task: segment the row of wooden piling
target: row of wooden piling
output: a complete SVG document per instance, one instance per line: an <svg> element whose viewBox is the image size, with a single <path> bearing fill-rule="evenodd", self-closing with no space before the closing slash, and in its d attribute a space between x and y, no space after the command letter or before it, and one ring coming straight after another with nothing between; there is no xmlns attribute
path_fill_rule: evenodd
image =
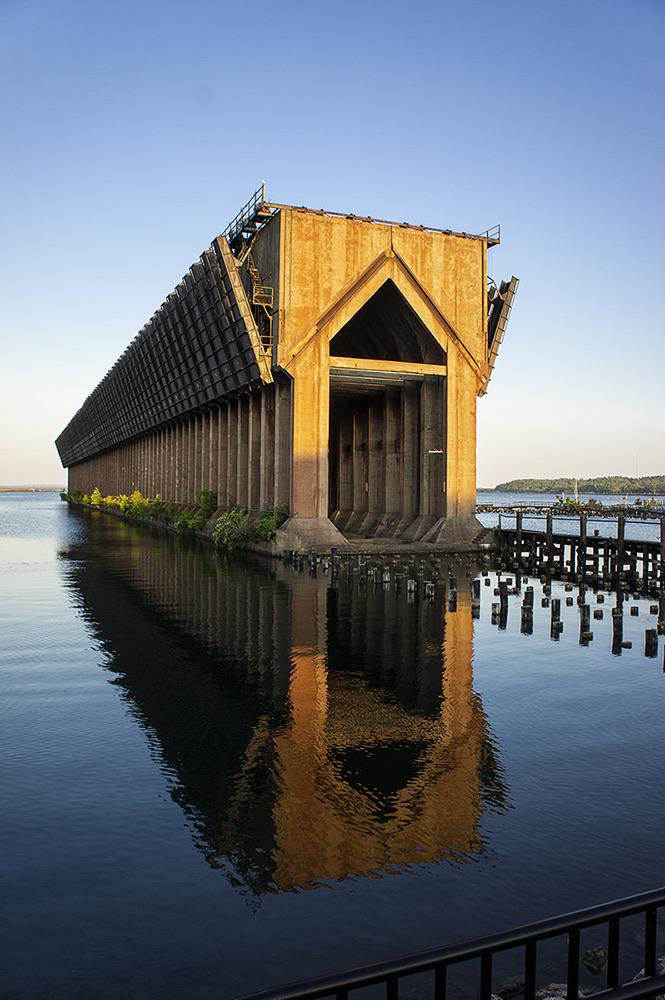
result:
<svg viewBox="0 0 665 1000"><path fill-rule="evenodd" d="M408 602L419 600L433 605L436 593L443 590L449 612L457 610L458 574L464 579L463 586L470 586L472 618L480 618L481 579L477 577L478 567L460 566L453 574L449 564L413 557L394 557L389 562L372 560L362 554L344 558L333 548L329 554L290 552L283 558L298 573L307 572L310 577L329 576L333 589L343 582L360 590L391 590L404 593ZM633 644L623 636L623 604L628 593L643 597L643 579L624 572L616 593L616 607L612 608L612 653L618 655ZM507 628L509 596L515 596L522 592L522 583L528 579L520 566L515 565L515 585L511 577L501 578L501 572L507 568L505 562L499 570L499 578L493 594L499 599L491 604L491 622L503 631ZM551 608L550 637L557 642L564 630L561 615L562 598L552 596L551 577L543 575L539 578L542 585L541 606ZM658 627L645 629L644 655L651 658L658 656L658 634L665 634L665 590L661 590L658 603L650 605L650 613L658 618ZM592 609L586 598L587 585L580 580L577 598L580 617L579 644L586 647L594 639L591 625ZM529 583L524 589L520 613L520 631L524 634L533 634L535 587ZM572 592L574 583L563 581L566 593L565 606L572 606L575 602ZM593 610L593 620L600 620L605 616L602 607ZM492 586L486 565L481 571L486 586ZM604 604L605 595L596 592L596 604ZM639 607L635 605L630 608L631 615L639 614Z"/></svg>

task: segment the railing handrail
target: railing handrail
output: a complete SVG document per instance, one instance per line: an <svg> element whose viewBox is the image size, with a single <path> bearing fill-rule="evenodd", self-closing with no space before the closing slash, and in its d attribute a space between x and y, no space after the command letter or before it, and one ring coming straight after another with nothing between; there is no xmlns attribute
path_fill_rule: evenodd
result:
<svg viewBox="0 0 665 1000"><path fill-rule="evenodd" d="M659 520L659 517L647 517L643 518L635 517L624 517L624 523L629 524L639 524L649 520ZM559 520L571 520L579 522L580 514L563 514L553 513L553 517ZM542 518L546 520L549 514L539 513L525 513L525 517L531 519ZM515 512L507 511L497 511L498 515L509 518L518 516ZM598 520L605 520L609 521L613 519L607 516L598 518ZM587 515L587 520L594 520L594 514ZM494 513L489 511L483 511L482 513ZM615 515L615 519L620 515Z"/></svg>
<svg viewBox="0 0 665 1000"><path fill-rule="evenodd" d="M226 226L221 235L228 240L226 242L231 242L242 229L244 225L250 221L256 213L265 203L265 181L262 181L261 185L253 194L244 206L240 210L231 222Z"/></svg>
<svg viewBox="0 0 665 1000"><path fill-rule="evenodd" d="M607 922L612 918L622 918L665 906L665 886L658 889L512 928L496 934L457 943L448 946L387 961L308 981L303 981L245 996L242 1000L310 1000L335 994L343 995L349 990L376 984L477 958L540 941ZM658 976L642 982L615 988L595 995L601 997L605 994L617 1000L635 1000L639 997L657 996L665 987L665 976ZM631 987L644 986L645 983L656 984L656 990L633 991Z"/></svg>

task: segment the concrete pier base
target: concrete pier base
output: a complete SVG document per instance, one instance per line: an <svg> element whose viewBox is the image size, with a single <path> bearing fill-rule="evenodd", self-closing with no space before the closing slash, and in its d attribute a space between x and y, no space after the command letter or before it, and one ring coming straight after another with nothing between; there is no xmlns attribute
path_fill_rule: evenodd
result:
<svg viewBox="0 0 665 1000"><path fill-rule="evenodd" d="M332 547L347 547L350 543L328 518L293 517L288 519L276 534L274 543L278 551L286 551L290 550L305 551L311 548Z"/></svg>
<svg viewBox="0 0 665 1000"><path fill-rule="evenodd" d="M422 537L423 542L437 545L442 544L446 546L459 543L464 544L474 541L484 529L480 521L474 516L447 520L441 518Z"/></svg>

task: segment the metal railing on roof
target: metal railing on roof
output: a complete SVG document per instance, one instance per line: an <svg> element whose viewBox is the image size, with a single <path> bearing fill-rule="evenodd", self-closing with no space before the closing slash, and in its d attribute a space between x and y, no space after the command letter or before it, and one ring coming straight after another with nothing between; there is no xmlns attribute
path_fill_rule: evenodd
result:
<svg viewBox="0 0 665 1000"><path fill-rule="evenodd" d="M265 197L265 181L263 181L258 189L256 190L248 201L223 231L222 236L231 244L247 227L251 226L258 215L266 204Z"/></svg>
<svg viewBox="0 0 665 1000"><path fill-rule="evenodd" d="M338 1000L348 1000L350 991L369 986L384 986L386 1000L398 1000L400 981L408 976L428 972L432 973L430 996L435 1000L445 1000L448 967L464 962L479 961L478 1000L492 1000L493 956L510 949L523 948L524 1000L535 1000L537 983L537 950L540 942L567 935L567 1000L577 1000L580 994L579 973L581 955L580 936L584 929L607 924L607 959L606 990L594 994L594 1000L645 1000L665 994L665 974L657 975L657 909L665 905L665 887L656 890L508 930L495 935L314 980L294 984L256 994L244 1000L316 1000L323 997L334 997ZM644 914L644 979L621 984L620 969L620 939L622 918Z"/></svg>
<svg viewBox="0 0 665 1000"><path fill-rule="evenodd" d="M480 237L486 239L491 247L492 246L500 244L501 238L501 228L500 224L498 224L479 234Z"/></svg>

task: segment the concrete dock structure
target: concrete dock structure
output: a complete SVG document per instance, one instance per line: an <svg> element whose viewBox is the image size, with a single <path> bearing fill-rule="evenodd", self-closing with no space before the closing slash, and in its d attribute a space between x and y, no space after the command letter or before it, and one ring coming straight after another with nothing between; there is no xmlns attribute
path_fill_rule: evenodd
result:
<svg viewBox="0 0 665 1000"><path fill-rule="evenodd" d="M471 541L481 528L475 517L476 461L476 399L486 391L517 286L516 277L497 286L488 278L487 251L499 241L498 229L477 236L269 203L262 187L192 268L77 412L56 442L64 466L69 468L69 492L129 493L136 490L187 505L204 489L215 491L220 512L238 505L256 511L285 506L291 515L278 536L278 548L306 548L313 545L343 545L356 538L440 544Z"/></svg>

